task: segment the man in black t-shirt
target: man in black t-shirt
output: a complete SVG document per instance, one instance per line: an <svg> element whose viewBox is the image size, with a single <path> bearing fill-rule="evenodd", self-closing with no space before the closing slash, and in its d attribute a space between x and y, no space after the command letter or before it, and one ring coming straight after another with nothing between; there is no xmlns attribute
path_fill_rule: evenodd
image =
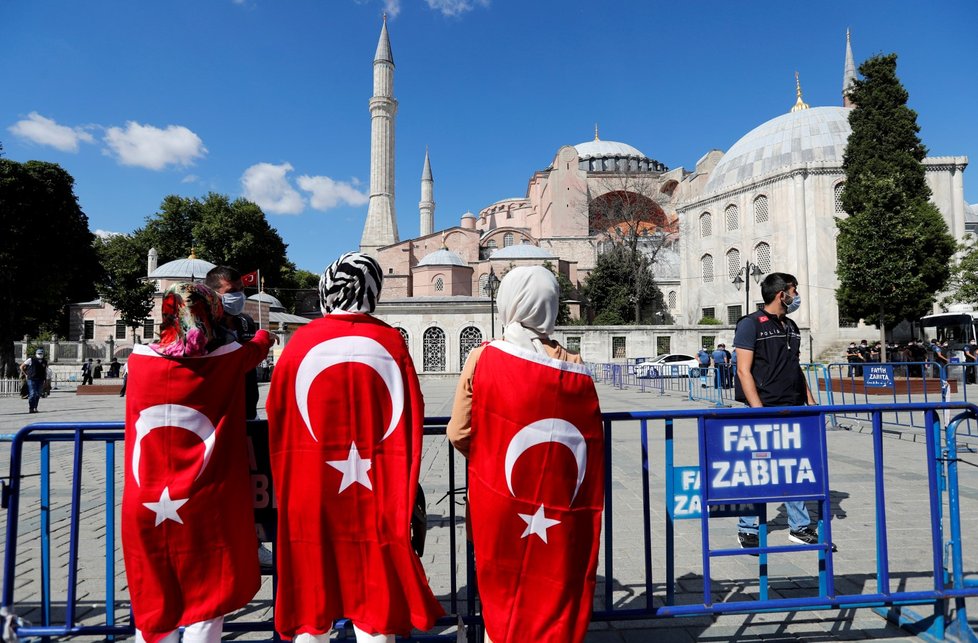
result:
<svg viewBox="0 0 978 643"><path fill-rule="evenodd" d="M740 319L737 324L734 341L738 357L735 398L753 407L815 405L815 401L800 366L801 335L797 324L785 315L797 309L793 304L800 302L795 277L786 273L770 273L761 283L762 296L765 303L763 308ZM803 501L786 501L790 541L805 544L818 544L818 534L810 525L810 517ZM757 517L742 516L739 520L738 537L742 548L758 547Z"/></svg>

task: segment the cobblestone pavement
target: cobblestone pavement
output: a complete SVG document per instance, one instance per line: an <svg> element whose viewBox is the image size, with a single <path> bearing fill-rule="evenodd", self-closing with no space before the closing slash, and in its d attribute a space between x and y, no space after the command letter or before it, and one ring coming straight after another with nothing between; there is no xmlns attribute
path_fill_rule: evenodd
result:
<svg viewBox="0 0 978 643"><path fill-rule="evenodd" d="M868 610L844 610L637 621L593 624L587 641L668 641L902 639L907 634ZM829 430L828 439L834 539L839 548L834 560L838 593L876 592L875 515L871 435L857 431ZM931 544L927 513L927 480L924 444L908 439L884 439L886 502L892 585L894 589L923 589L930 586ZM611 598L616 609L646 606L641 480L641 446L637 423L616 424L612 439L612 517L614 528L612 579L606 579L603 550L599 562L596 606L603 603L606 582L611 584ZM84 460L77 616L87 622L104 622L106 515L105 501L106 447L87 443ZM450 538L453 528L459 552L464 546L463 506L452 525L449 516L449 447L443 435L426 437L421 470L429 511L429 532L423 561L435 593L447 603L450 596ZM28 416L26 400L0 397L0 434L11 434L30 422L86 422L123 420L123 400L116 396L76 396L73 390L57 390L40 403L41 414ZM24 479L14 597L16 613L39 621L40 575L38 478L34 475ZM52 495L52 587L54 618L63 615L66 584L69 497L72 444L56 444L51 447ZM650 475L653 604L662 605L665 595L665 489L662 426L650 426ZM678 604L703 601L700 521L678 521L675 552ZM811 551L770 556L771 597L817 596L817 558ZM712 560L713 601L756 598L757 558L737 556ZM680 395L598 386L603 411L704 408L704 403L690 402ZM978 467L961 466L962 516L966 548L978 526ZM455 379L430 378L423 382L428 417L449 415L454 391ZM676 465L692 465L698 463L693 423L676 422ZM245 621L269 620L272 593L271 577L266 576L255 600L232 618ZM129 622L124 568L116 537L115 574L116 623ZM736 547L735 518L711 520L710 534L712 547ZM783 506L768 505L771 544L786 543L787 525ZM115 453L115 535L121 496L122 444ZM24 474L36 474L40 466L36 444L25 451ZM9 466L9 443L0 443L0 473L6 477ZM464 601L465 557L458 556L459 598ZM965 555L965 569L978 569L974 546ZM463 480L464 460L455 458L456 480ZM978 454L964 453L962 459L978 464ZM0 512L0 527L6 534L6 512ZM227 634L245 640L259 635ZM262 406L268 385L262 385Z"/></svg>

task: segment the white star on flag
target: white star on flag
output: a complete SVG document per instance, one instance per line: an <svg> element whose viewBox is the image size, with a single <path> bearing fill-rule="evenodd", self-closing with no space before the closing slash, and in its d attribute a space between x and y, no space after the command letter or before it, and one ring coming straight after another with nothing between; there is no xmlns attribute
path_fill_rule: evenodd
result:
<svg viewBox="0 0 978 643"><path fill-rule="evenodd" d="M546 518L544 511L544 506L540 505L539 509L532 515L524 514L518 514L521 519L528 525L520 537L525 538L532 534L539 536L544 543L548 543L547 534L548 529L558 524L562 521Z"/></svg>
<svg viewBox="0 0 978 643"><path fill-rule="evenodd" d="M184 524L181 518L176 511L185 504L189 499L179 499L175 500L171 499L170 493L168 487L164 487L158 502L149 502L142 504L156 514L154 526L158 526L166 520L172 520L180 524Z"/></svg>
<svg viewBox="0 0 978 643"><path fill-rule="evenodd" d="M328 465L343 473L338 492L341 493L353 484L358 483L372 491L372 485L369 477L367 474L371 467L371 460L361 458L356 447L355 442L351 442L350 451L347 460L327 461Z"/></svg>

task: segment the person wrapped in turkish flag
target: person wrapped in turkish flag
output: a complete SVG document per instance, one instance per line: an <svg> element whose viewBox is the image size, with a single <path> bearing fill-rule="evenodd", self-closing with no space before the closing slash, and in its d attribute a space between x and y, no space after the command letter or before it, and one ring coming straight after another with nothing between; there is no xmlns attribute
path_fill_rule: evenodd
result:
<svg viewBox="0 0 978 643"><path fill-rule="evenodd" d="M284 637L302 641L326 641L334 621L344 616L352 621L358 641L394 641L394 634L408 634L412 628L429 629L444 612L430 589L420 561L410 544L410 519L416 496L423 431L424 404L414 367L400 332L368 314L374 310L382 281L380 266L371 256L348 252L327 268L319 284L323 317L297 330L277 361L267 403L271 467L278 512L276 549L278 577L274 628Z"/></svg>
<svg viewBox="0 0 978 643"><path fill-rule="evenodd" d="M511 270L501 282L497 301L504 328L504 339L473 350L463 369L448 430L449 439L469 460L469 517L475 553L476 571L487 639L497 643L523 641L582 642L591 619L604 493L604 441L598 398L591 378L580 359L549 338L556 320L559 287L552 273L543 267L521 267Z"/></svg>
<svg viewBox="0 0 978 643"><path fill-rule="evenodd" d="M178 626L186 626L184 641L216 643L221 637L224 615L247 604L259 589L260 581L256 552L241 377L264 359L275 339L262 330L244 346L228 339L216 322L223 313L219 296L202 284L182 283L172 286L164 295L160 343L135 346L127 365L128 373L125 436L125 477L121 527L124 557L137 641L178 641Z"/></svg>

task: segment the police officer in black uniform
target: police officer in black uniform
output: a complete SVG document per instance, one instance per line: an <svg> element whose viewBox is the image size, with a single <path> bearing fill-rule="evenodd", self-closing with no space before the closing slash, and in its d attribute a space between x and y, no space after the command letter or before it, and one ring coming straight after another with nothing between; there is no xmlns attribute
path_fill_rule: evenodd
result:
<svg viewBox="0 0 978 643"><path fill-rule="evenodd" d="M798 325L785 315L798 309L801 299L797 291L797 279L790 274L774 272L767 275L760 285L764 304L763 308L738 320L734 342L738 357L735 399L753 407L815 405L815 401L800 366L801 335ZM785 501L789 525L789 541L805 544L818 543L818 534L810 525L810 517L803 501ZM758 547L757 517L742 516L739 521L739 542L743 548Z"/></svg>

